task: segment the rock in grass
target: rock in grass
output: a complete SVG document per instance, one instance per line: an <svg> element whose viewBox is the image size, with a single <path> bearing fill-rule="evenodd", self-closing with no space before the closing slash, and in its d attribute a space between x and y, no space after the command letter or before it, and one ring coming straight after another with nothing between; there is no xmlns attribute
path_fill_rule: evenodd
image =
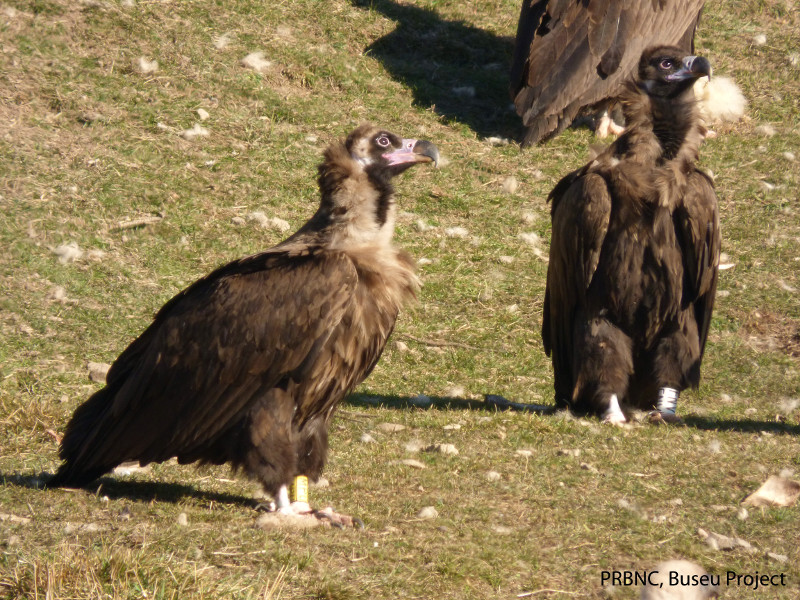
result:
<svg viewBox="0 0 800 600"><path fill-rule="evenodd" d="M779 506L786 507L794 505L800 495L800 483L787 478L776 476L771 476L767 480L760 488L745 498L743 504L750 506L760 507L767 506Z"/></svg>
<svg viewBox="0 0 800 600"><path fill-rule="evenodd" d="M435 443L437 444L432 444L423 449L426 452L433 452L448 455L454 456L459 454L458 450L454 444L447 444Z"/></svg>
<svg viewBox="0 0 800 600"><path fill-rule="evenodd" d="M752 545L744 539L737 537L732 537L698 528L698 534L706 543L709 547L715 550L730 550L740 548L750 551L754 550Z"/></svg>
<svg viewBox="0 0 800 600"><path fill-rule="evenodd" d="M110 367L110 365L106 363L93 362L89 362L87 366L88 374L91 381L102 383L106 383L106 376Z"/></svg>
<svg viewBox="0 0 800 600"><path fill-rule="evenodd" d="M405 430L406 428L404 425L395 423L390 423L381 423L377 425L377 429L384 433L396 433Z"/></svg>
<svg viewBox="0 0 800 600"><path fill-rule="evenodd" d="M374 437L373 437L368 433L364 433L360 436L359 441L363 443L376 443L376 441Z"/></svg>
<svg viewBox="0 0 800 600"><path fill-rule="evenodd" d="M417 514L417 518L422 519L436 519L439 515L438 511L432 506L426 506L421 509Z"/></svg>
<svg viewBox="0 0 800 600"><path fill-rule="evenodd" d="M180 133L180 136L188 141L193 141L200 137L206 137L209 135L209 131L198 123L196 123L193 128L185 130Z"/></svg>
<svg viewBox="0 0 800 600"><path fill-rule="evenodd" d="M60 263L65 264L73 262L82 258L84 254L83 250L78 246L77 242L73 241L68 243L60 245L53 249L54 254L56 254Z"/></svg>
<svg viewBox="0 0 800 600"><path fill-rule="evenodd" d="M486 473L486 479L491 482L495 482L500 480L501 478L501 474L495 471L490 471Z"/></svg>
<svg viewBox="0 0 800 600"><path fill-rule="evenodd" d="M144 56L140 56L140 57L134 60L133 65L134 69L140 73L145 75L152 74L158 71L159 65L156 60L150 60Z"/></svg>
<svg viewBox="0 0 800 600"><path fill-rule="evenodd" d="M241 60L242 65L258 72L264 72L272 65L271 61L265 59L264 52L257 51L249 54Z"/></svg>
<svg viewBox="0 0 800 600"><path fill-rule="evenodd" d="M185 512L181 512L178 516L176 520L176 521L178 525L183 527L188 526L188 518L186 513Z"/></svg>

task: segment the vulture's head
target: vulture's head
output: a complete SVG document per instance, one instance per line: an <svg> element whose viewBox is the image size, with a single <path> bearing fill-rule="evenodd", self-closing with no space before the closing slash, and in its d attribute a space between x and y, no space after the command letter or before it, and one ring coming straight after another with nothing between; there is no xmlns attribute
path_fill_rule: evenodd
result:
<svg viewBox="0 0 800 600"><path fill-rule="evenodd" d="M638 70L639 84L649 96L665 98L674 98L692 87L694 83L698 78L711 75L711 66L708 60L703 57L688 55L677 47L669 46L658 46L647 49L641 56Z"/></svg>
<svg viewBox="0 0 800 600"><path fill-rule="evenodd" d="M438 148L428 141L402 138L392 133L368 124L363 124L351 133L345 141L345 147L352 158L366 169L384 172L390 176L394 176L404 171L415 164L423 162L432 162L436 165L439 159Z"/></svg>
<svg viewBox="0 0 800 600"><path fill-rule="evenodd" d="M325 160L319 167L319 183L321 195L320 208L314 221L324 227L331 226L338 231L337 240L345 239L359 243L368 243L374 240L390 240L394 226L394 190L391 182L392 178L418 163L438 163L439 155L436 145L424 140L406 139L370 124L362 124L346 137L346 141L331 145L325 152Z"/></svg>

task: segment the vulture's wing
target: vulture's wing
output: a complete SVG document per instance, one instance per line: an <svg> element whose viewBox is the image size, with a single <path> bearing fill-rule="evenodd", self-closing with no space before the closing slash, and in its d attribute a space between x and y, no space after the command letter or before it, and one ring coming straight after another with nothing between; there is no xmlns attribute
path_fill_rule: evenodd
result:
<svg viewBox="0 0 800 600"><path fill-rule="evenodd" d="M721 239L718 210L715 192L711 181L702 173L695 171L690 175L682 205L678 207L674 214L675 226L683 257L684 275L684 284L683 302L684 306L693 305L700 339L701 356L704 349L710 323L717 283L720 247Z"/></svg>
<svg viewBox="0 0 800 600"><path fill-rule="evenodd" d="M577 172L563 179L552 192L552 232L544 308L542 334L545 352L552 357L555 372L559 381L573 381L574 332L575 312L585 306L587 289L597 268L601 249L608 227L611 210L611 198L605 180L599 174Z"/></svg>
<svg viewBox="0 0 800 600"><path fill-rule="evenodd" d="M310 254L294 257L278 251L252 256L222 267L180 293L160 310L151 326L122 353L108 373L106 386L77 410L65 435L61 453L68 470L88 472L103 466L109 468L124 460L161 461L211 443L217 435L238 422L253 400L294 372L312 363L351 302L357 275L351 261L342 253Z"/></svg>
<svg viewBox="0 0 800 600"><path fill-rule="evenodd" d="M523 0L512 63L510 90L516 109L526 128L523 145L533 144L557 134L570 124L582 109L619 94L622 84L635 73L639 58L646 47L661 44L679 45L688 51L692 50L692 39L705 0L592 0L579 2L572 0Z"/></svg>

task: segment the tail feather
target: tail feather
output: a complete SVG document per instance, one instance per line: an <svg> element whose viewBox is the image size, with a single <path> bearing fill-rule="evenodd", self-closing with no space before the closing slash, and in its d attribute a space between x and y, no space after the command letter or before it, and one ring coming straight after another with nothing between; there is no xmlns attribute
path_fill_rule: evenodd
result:
<svg viewBox="0 0 800 600"><path fill-rule="evenodd" d="M115 393L111 386L107 386L94 394L76 410L68 424L59 449L59 456L64 462L51 480L46 484L50 487L80 487L90 483L119 464L122 460L112 456L103 456L94 450L102 438L103 432L107 425L108 412Z"/></svg>

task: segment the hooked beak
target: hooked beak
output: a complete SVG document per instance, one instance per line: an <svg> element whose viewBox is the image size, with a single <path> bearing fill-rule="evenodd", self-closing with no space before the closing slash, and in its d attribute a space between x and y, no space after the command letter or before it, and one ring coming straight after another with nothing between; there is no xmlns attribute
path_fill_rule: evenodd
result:
<svg viewBox="0 0 800 600"><path fill-rule="evenodd" d="M423 140L403 139L401 147L392 151L382 155L390 165L410 165L422 162L433 162L436 167L439 161L439 152L437 148L433 143Z"/></svg>
<svg viewBox="0 0 800 600"><path fill-rule="evenodd" d="M692 56L688 56L683 59L681 69L666 78L671 81L681 81L689 79L697 79L704 76L711 77L712 68L708 60L704 57Z"/></svg>

